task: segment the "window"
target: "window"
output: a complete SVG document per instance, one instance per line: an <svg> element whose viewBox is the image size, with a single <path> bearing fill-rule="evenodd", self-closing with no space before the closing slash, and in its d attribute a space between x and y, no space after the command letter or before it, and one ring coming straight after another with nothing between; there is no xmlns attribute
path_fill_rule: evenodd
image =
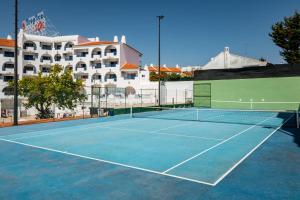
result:
<svg viewBox="0 0 300 200"><path fill-rule="evenodd" d="M112 62L110 62L109 67L116 67L118 63L119 62L114 61Z"/></svg>
<svg viewBox="0 0 300 200"><path fill-rule="evenodd" d="M63 45L55 45L55 50L60 50L62 46Z"/></svg>
<svg viewBox="0 0 300 200"><path fill-rule="evenodd" d="M116 49L112 49L109 51L115 55L117 54L117 50Z"/></svg>
<svg viewBox="0 0 300 200"><path fill-rule="evenodd" d="M44 50L51 50L52 49L51 45L48 45L45 44L41 45L41 48Z"/></svg>
<svg viewBox="0 0 300 200"><path fill-rule="evenodd" d="M66 56L65 59L67 61L72 61L73 60L73 56Z"/></svg>
<svg viewBox="0 0 300 200"><path fill-rule="evenodd" d="M125 81L127 79L131 79L129 80L135 79L136 75L135 73L129 73L131 74L125 73L124 76Z"/></svg>
<svg viewBox="0 0 300 200"><path fill-rule="evenodd" d="M87 52L79 52L81 53L77 54L77 57L87 57L85 56L89 53Z"/></svg>
<svg viewBox="0 0 300 200"><path fill-rule="evenodd" d="M24 55L24 60L35 60L33 55Z"/></svg>
<svg viewBox="0 0 300 200"><path fill-rule="evenodd" d="M61 60L61 56L60 55L56 55L54 58L55 61L60 61Z"/></svg>
<svg viewBox="0 0 300 200"><path fill-rule="evenodd" d="M50 68L48 67L42 67L42 72L45 73L49 73L50 72Z"/></svg>
<svg viewBox="0 0 300 200"><path fill-rule="evenodd" d="M92 65L95 69L97 69L101 68L101 63L96 63Z"/></svg>
<svg viewBox="0 0 300 200"><path fill-rule="evenodd" d="M3 81L6 82L12 81L14 78L13 76L4 76L4 77Z"/></svg>
<svg viewBox="0 0 300 200"><path fill-rule="evenodd" d="M4 64L4 70L3 68L4 72L6 68L10 68L13 69L14 68L14 64L9 63L5 63L7 64Z"/></svg>
<svg viewBox="0 0 300 200"><path fill-rule="evenodd" d="M14 57L14 52L10 52L6 51L4 53L4 57Z"/></svg>
<svg viewBox="0 0 300 200"><path fill-rule="evenodd" d="M84 79L88 79L88 75L82 75L81 78Z"/></svg>
<svg viewBox="0 0 300 200"><path fill-rule="evenodd" d="M101 75L94 75L94 80L101 80Z"/></svg>
<svg viewBox="0 0 300 200"><path fill-rule="evenodd" d="M24 48L22 49L27 49L27 47L33 47L34 48L35 47L34 43L24 43Z"/></svg>

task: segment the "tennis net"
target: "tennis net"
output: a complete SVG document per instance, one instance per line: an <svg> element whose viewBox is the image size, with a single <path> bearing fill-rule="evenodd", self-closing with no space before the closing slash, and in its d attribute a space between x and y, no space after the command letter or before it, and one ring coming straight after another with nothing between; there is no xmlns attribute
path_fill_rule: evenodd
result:
<svg viewBox="0 0 300 200"><path fill-rule="evenodd" d="M155 107L146 107L137 109L133 108L131 110L131 116L135 118L149 118L160 119L173 120L196 121L205 122L226 123L239 124L254 125L270 127L278 127L282 126L295 127L299 127L299 115L298 111L290 111L284 110L280 111L268 110L237 110L215 109L186 108Z"/></svg>

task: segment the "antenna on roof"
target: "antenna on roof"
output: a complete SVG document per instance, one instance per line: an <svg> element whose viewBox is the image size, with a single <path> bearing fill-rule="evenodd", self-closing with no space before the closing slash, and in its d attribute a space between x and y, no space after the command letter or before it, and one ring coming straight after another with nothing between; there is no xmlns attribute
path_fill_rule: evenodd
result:
<svg viewBox="0 0 300 200"><path fill-rule="evenodd" d="M29 34L45 36L52 36L52 37L60 35L58 31L54 25L52 23L45 15L43 11L41 11L35 15L26 19L22 21L22 29L23 29L25 33Z"/></svg>

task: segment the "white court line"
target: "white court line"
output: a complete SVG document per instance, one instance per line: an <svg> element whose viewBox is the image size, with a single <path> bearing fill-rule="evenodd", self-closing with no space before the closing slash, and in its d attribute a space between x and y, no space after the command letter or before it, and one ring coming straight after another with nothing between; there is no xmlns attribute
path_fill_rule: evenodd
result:
<svg viewBox="0 0 300 200"><path fill-rule="evenodd" d="M68 155L82 158L97 161L111 164L128 168L142 171L156 174L164 176L171 177L179 179L207 185L214 186L213 183L211 183L194 179L187 178L179 176L163 173L156 171L138 167L133 166L120 163L106 160L94 158L93 157L85 156L68 152L42 147L28 144L11 140L0 138L1 141L17 144L29 147L34 148L45 150L53 152L60 153Z"/></svg>
<svg viewBox="0 0 300 200"><path fill-rule="evenodd" d="M283 126L286 122L290 120L293 116L291 115L288 119L284 121L284 123L280 126L278 127L273 131L264 139L249 152L236 163L226 172L216 181L215 180L214 185L216 185L221 181L231 172L241 163L248 157L258 148L268 139Z"/></svg>
<svg viewBox="0 0 300 200"><path fill-rule="evenodd" d="M213 138L209 137L193 136L180 134L176 134L160 132L145 131L132 129L121 128L111 127L103 127L106 129L117 130L130 131L142 133L148 134L165 135L180 137L189 138L202 139L209 140L213 140L222 141L225 139Z"/></svg>
<svg viewBox="0 0 300 200"><path fill-rule="evenodd" d="M23 139L39 137L51 135L63 134L63 133L75 131L79 129L81 130L89 129L91 128L95 128L99 127L100 128L109 126L113 125L115 121L109 121L107 122L100 122L96 123L97 125L90 126L86 126L82 125L82 127L76 127L79 128L75 130L71 130L67 128L72 128L70 127L65 127L54 129L43 130L32 132L20 133L26 135L22 137L13 138L14 140ZM60 130L62 129L66 129L58 132L53 132L42 134L37 134L29 136L26 136L27 133L27 135L30 133L36 133L48 131L55 131ZM131 123L133 119L129 119L131 120L125 121L122 120L123 123L119 123L117 124ZM5 135L8 136L12 136L19 135L21 134L13 134L9 135ZM147 120L145 119L140 119L140 121L143 120ZM136 121L135 119L134 123ZM105 123L104 125L102 124Z"/></svg>
<svg viewBox="0 0 300 200"><path fill-rule="evenodd" d="M203 154L213 149L230 140L238 136L239 135L240 135L253 128L267 120L270 120L268 119L272 118L276 116L275 114L274 116L267 118L264 120L260 122L259 123L252 126L234 135L221 142L216 144L209 148L191 157L183 161L164 171L163 173L166 173L186 163L191 160L196 159L194 158L198 157Z"/></svg>

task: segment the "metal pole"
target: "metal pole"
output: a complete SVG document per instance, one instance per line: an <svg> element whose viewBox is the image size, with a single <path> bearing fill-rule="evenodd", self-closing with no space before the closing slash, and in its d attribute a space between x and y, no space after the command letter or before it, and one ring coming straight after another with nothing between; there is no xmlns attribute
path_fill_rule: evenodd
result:
<svg viewBox="0 0 300 200"><path fill-rule="evenodd" d="M161 106L161 100L160 95L161 97L160 91L161 93L160 89L161 81L161 73L160 64L161 66L160 61L160 21L165 17L161 15L162 16L157 16L158 20L158 77L159 75L158 80L158 106Z"/></svg>
<svg viewBox="0 0 300 200"><path fill-rule="evenodd" d="M15 63L14 70L14 116L13 125L18 125L18 0L15 0L15 28L15 46L14 59Z"/></svg>

